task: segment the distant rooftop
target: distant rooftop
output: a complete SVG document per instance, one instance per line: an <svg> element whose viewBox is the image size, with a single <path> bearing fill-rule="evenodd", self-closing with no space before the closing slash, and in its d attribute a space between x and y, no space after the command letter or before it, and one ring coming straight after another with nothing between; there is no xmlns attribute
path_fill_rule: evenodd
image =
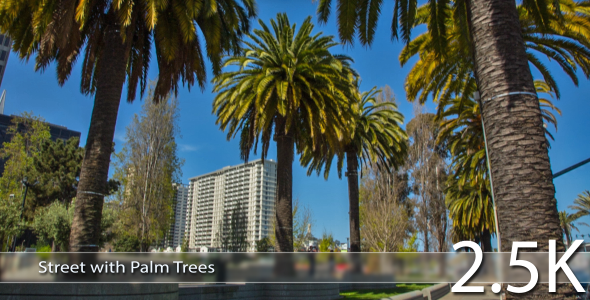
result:
<svg viewBox="0 0 590 300"><path fill-rule="evenodd" d="M207 173L190 178L189 177L189 181L191 181L201 177L212 175L217 173L221 172L230 168L233 168L241 166L248 164L253 164L262 161L261 157L260 159L257 159L253 160L240 164L232 166L227 166L215 171ZM274 160L270 159L266 159L263 161L267 162L276 163Z"/></svg>

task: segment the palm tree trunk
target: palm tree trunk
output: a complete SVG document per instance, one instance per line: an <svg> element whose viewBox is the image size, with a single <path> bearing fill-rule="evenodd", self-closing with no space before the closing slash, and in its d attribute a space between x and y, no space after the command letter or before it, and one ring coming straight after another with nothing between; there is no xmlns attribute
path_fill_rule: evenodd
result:
<svg viewBox="0 0 590 300"><path fill-rule="evenodd" d="M423 230L424 244L424 252L430 252L429 241L429 232L426 226Z"/></svg>
<svg viewBox="0 0 590 300"><path fill-rule="evenodd" d="M116 23L109 21L104 31L104 44L101 57L98 61L97 71L97 86L93 111L87 140L85 148L85 154L81 169L80 178L77 191L75 209L70 238L70 248L72 252L87 252L98 251L98 244L101 233L100 228L104 196L107 192L106 184L107 184L110 159L113 148L113 140L118 111L123 85L125 81L126 68L125 61L125 47L118 30ZM114 15L109 13L106 19L114 20Z"/></svg>
<svg viewBox="0 0 590 300"><path fill-rule="evenodd" d="M359 203L359 193L358 170L358 159L357 152L353 150L346 151L347 165L348 191L349 191L349 215L350 237L350 252L361 252L360 233Z"/></svg>
<svg viewBox="0 0 590 300"><path fill-rule="evenodd" d="M492 246L491 239L492 237L489 229L484 229L483 233L482 234L481 242L483 247L483 252L493 252L493 248Z"/></svg>
<svg viewBox="0 0 590 300"><path fill-rule="evenodd" d="M548 251L548 239L558 240L558 251L564 250L560 225L554 196L555 192L552 180L552 175L539 103L535 95L535 89L521 33L517 11L513 0L470 0L470 23L472 33L476 75L483 105L482 109L488 143L495 198L497 202L502 251L511 251L512 241L538 241L539 251ZM506 95L515 92L520 94Z"/></svg>
<svg viewBox="0 0 590 300"><path fill-rule="evenodd" d="M294 153L294 142L292 136L284 133L285 121L284 117L277 117L276 135L277 149L277 191L276 214L276 229L275 227L276 240L279 252L293 252L293 226L292 203L292 168Z"/></svg>
<svg viewBox="0 0 590 300"><path fill-rule="evenodd" d="M484 119L495 199L498 211L499 234L501 238L502 252L510 252L514 241L537 241L538 248L527 251L548 251L548 240L557 240L557 251L565 251L554 194L555 192L540 108L527 58L516 6L515 0L468 0L469 23L473 46L475 73L481 97L482 115ZM548 294L546 285L538 285L534 290L526 294L507 294L508 298L546 298L565 299L573 290L571 285L559 285L556 293Z"/></svg>

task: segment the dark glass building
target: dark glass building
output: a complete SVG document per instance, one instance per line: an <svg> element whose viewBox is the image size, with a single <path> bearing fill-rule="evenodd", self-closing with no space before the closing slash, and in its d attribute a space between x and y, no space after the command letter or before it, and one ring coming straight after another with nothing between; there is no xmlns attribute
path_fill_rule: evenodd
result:
<svg viewBox="0 0 590 300"><path fill-rule="evenodd" d="M2 82L2 81L5 71L11 47L11 40L8 36L0 34L0 87Z"/></svg>

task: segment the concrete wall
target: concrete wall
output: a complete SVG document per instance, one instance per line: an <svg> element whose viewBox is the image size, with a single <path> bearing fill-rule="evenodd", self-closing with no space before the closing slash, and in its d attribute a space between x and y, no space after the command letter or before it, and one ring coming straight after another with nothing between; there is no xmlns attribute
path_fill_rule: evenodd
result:
<svg viewBox="0 0 590 300"><path fill-rule="evenodd" d="M179 288L177 284L89 284L57 283L55 284L0 284L0 300L33 299L53 300L64 299L123 300L121 299L138 300L228 300L232 299L247 300L332 300L341 298L339 294L341 289L380 289L393 288L396 284L266 284L244 284L198 285ZM418 291L388 298L392 300L437 300L450 292L450 284L440 284Z"/></svg>
<svg viewBox="0 0 590 300"><path fill-rule="evenodd" d="M340 298L338 284L247 284L243 285L225 285L205 286L185 287L179 288L179 300L227 300L231 299L250 300L258 299L265 300L277 299L280 300L331 300Z"/></svg>
<svg viewBox="0 0 590 300"><path fill-rule="evenodd" d="M178 284L91 284L61 283L47 284L43 283L35 284L19 284L5 283L0 285L0 300L17 300L26 299L61 300L85 299L102 300L121 300L125 299L134 300L174 300L178 299Z"/></svg>
<svg viewBox="0 0 590 300"><path fill-rule="evenodd" d="M340 283L339 286L340 291L358 290L371 289L388 289L395 288L397 284L393 283Z"/></svg>

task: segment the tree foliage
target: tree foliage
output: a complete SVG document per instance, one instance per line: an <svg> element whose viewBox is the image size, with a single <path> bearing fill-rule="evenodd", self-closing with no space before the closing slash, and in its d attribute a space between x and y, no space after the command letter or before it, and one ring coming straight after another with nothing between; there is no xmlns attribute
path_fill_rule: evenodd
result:
<svg viewBox="0 0 590 300"><path fill-rule="evenodd" d="M419 24L426 24L428 33L432 36L433 43L437 49L437 56L443 56L453 52L448 42L448 36L453 35L446 26L449 19L454 17L462 21L456 25L468 36L467 15L467 0L432 0L423 5L424 9L420 10L417 0L395 0L391 23L391 38L396 39L400 36L408 44L411 40L411 31ZM336 2L337 25L340 39L346 44L353 44L355 37L358 37L362 45L369 46L373 43L375 34L380 16L383 0L372 0L368 1L358 0L319 0L317 11L319 23L326 23L332 11L332 3ZM553 28L551 23L569 16L565 12L573 1L523 0L521 8L537 26L550 32ZM584 10L581 6L578 13Z"/></svg>
<svg viewBox="0 0 590 300"><path fill-rule="evenodd" d="M576 214L571 214L565 211L560 211L559 213L560 225L564 234L564 239L567 248L571 245L573 238L573 230L580 232L575 222L579 220L580 215ZM579 222L578 224L588 226L587 224Z"/></svg>
<svg viewBox="0 0 590 300"><path fill-rule="evenodd" d="M574 210L575 210L577 215L580 217L590 215L590 191L584 191L583 193L579 194L577 198L574 200L574 204L569 207Z"/></svg>
<svg viewBox="0 0 590 300"><path fill-rule="evenodd" d="M68 252L69 248L69 240L75 204L75 200L69 205L60 201L54 201L47 206L41 207L36 210L34 219L31 226L41 244L53 245L52 251ZM112 239L112 227L118 217L117 211L106 204L103 208L103 216L100 228L101 232L101 237L99 241L99 246L101 247Z"/></svg>
<svg viewBox="0 0 590 300"><path fill-rule="evenodd" d="M121 233L123 234L118 235L113 245L116 252L139 252L141 249L140 244L140 240L138 236L126 233Z"/></svg>
<svg viewBox="0 0 590 300"><path fill-rule="evenodd" d="M4 143L2 148L0 148L0 156L4 162L4 171L0 179L0 236L2 245L6 242L7 238L19 235L25 227L20 221L23 213L21 205L25 189L23 181L32 171L34 159L41 155L42 146L50 137L49 128L42 118L26 112L19 116L15 116L12 120L12 124L5 130L9 141ZM29 182L34 181L34 178L27 178Z"/></svg>
<svg viewBox="0 0 590 300"><path fill-rule="evenodd" d="M185 236L182 241L181 248L181 252L188 252L189 250L189 238L186 236Z"/></svg>
<svg viewBox="0 0 590 300"><path fill-rule="evenodd" d="M23 188L22 181L26 177L33 171L35 159L40 159L42 152L43 146L50 138L49 126L41 117L33 116L33 113L25 113L12 119L12 125L7 128L7 134L10 138L10 142L5 142L0 150L0 157L5 160L4 168L4 172L0 178L0 197L5 199L13 193L15 198L22 198ZM28 182L34 182L34 178L28 178Z"/></svg>
<svg viewBox="0 0 590 300"><path fill-rule="evenodd" d="M157 103L150 101L145 102L140 113L135 115L127 128L125 144L121 152L116 155L116 177L122 181L123 191L119 193L122 218L119 219L121 236L138 236L140 243L140 251L147 251L149 246L162 238L169 227L174 191L172 183L180 181L180 168L184 161L177 157L177 145L175 139L179 132L177 123L179 118L178 101L174 98L168 97ZM154 95L154 90L151 86L147 94L150 100Z"/></svg>
<svg viewBox="0 0 590 300"><path fill-rule="evenodd" d="M53 62L57 62L57 76L59 84L63 85L70 75L74 64L82 53L83 58L81 88L83 93L94 93L96 89L98 65L103 56L108 29L116 28L124 43L126 53L120 53L125 59L128 87L127 98L130 102L135 99L138 83L142 96L147 84L147 75L152 57L156 58L160 74L153 95L156 100L166 97L170 91L177 91L179 79L191 87L196 81L203 89L206 82L205 54L211 61L214 73L218 74L222 55L238 51L240 36L249 30L250 20L256 13L255 2L250 0L239 1L227 0L211 2L207 5L197 1L115 1L101 0L97 1L79 0L71 2L53 0L42 2L31 2L9 1L0 8L0 29L12 37L14 50L23 58L35 57L37 70L45 70ZM200 37L206 42L206 55L202 49ZM157 55L151 55L154 49Z"/></svg>
<svg viewBox="0 0 590 300"><path fill-rule="evenodd" d="M309 16L296 32L296 24L291 25L286 14L278 14L276 20L271 20L271 29L264 22L258 21L263 30L254 30L254 34L248 36L251 41L244 41L246 48L238 55L225 60L224 67L235 66L239 68L235 71L227 71L214 79L216 96L212 107L222 130L228 130L228 139L233 138L241 131L240 142L241 155L244 160L248 160L251 149L256 153L258 141L262 142L262 157L266 157L274 128L276 134L286 134L295 138L295 143L300 150L309 143L310 147L314 148L324 142L330 143L335 148L339 148L339 141L350 135L350 96L354 96L353 78L356 74L350 67L351 58L343 55L332 55L328 50L337 45L332 36L325 36L320 33L312 34L313 25Z"/></svg>
<svg viewBox="0 0 590 300"><path fill-rule="evenodd" d="M40 154L33 159L33 169L31 174L34 179L30 186L31 198L30 204L32 207L48 205L54 201L59 201L65 204L69 204L76 195L76 190L82 162L84 154L84 149L79 147L79 138L73 137L66 141L60 140L53 141L48 139L43 142Z"/></svg>
<svg viewBox="0 0 590 300"><path fill-rule="evenodd" d="M225 210L223 226L223 242L222 246L224 250L232 252L246 252L250 246L248 242L248 212L245 206L239 201L237 202L231 210Z"/></svg>
<svg viewBox="0 0 590 300"><path fill-rule="evenodd" d="M398 110L394 95L388 85L381 89L373 88L360 94L359 110L354 113L356 127L353 127L353 136L349 139L345 139L339 148L330 147L330 143L324 143L314 150L309 147L305 148L300 159L302 165L307 166L309 176L314 170L319 175L323 169L326 180L331 169L333 159L337 156L337 166L338 176L341 177L345 153L352 152L358 154L358 164L361 168L375 162L386 172L392 171L404 164L404 158L406 157L408 138L406 132L400 127L404 122L404 116Z"/></svg>
<svg viewBox="0 0 590 300"><path fill-rule="evenodd" d="M421 237L424 244L424 251L427 252L435 249L440 252L446 252L448 231L448 212L445 203L444 193L446 177L448 173L448 166L446 160L448 154L446 145L435 142L439 128L434 114L424 113L421 106L415 105L415 117L406 125L406 130L410 139L410 144L407 163L410 174L410 184L416 203L416 227L422 233Z"/></svg>
<svg viewBox="0 0 590 300"><path fill-rule="evenodd" d="M407 173L401 171L389 173L385 172L381 172L376 164L372 164L364 169L365 176L361 179L360 196L360 226L362 241L362 250L368 252L396 252L401 249L414 230L411 220L413 213L413 205L408 198L410 191Z"/></svg>
<svg viewBox="0 0 590 300"><path fill-rule="evenodd" d="M303 248L306 249L308 241L312 238L312 232L315 222L312 211L308 205L300 205L299 199L295 199L293 206L293 246L295 251L298 251Z"/></svg>
<svg viewBox="0 0 590 300"><path fill-rule="evenodd" d="M335 250L336 246L337 246L333 237L333 233L325 231L322 233L322 237L318 242L319 253L320 252L330 252L334 250Z"/></svg>
<svg viewBox="0 0 590 300"><path fill-rule="evenodd" d="M273 248L268 237L265 237L257 241L256 242L256 252L269 252L269 249Z"/></svg>
<svg viewBox="0 0 590 300"><path fill-rule="evenodd" d="M449 11L449 18L445 25L449 34L447 38L448 50L444 56L437 55L441 50L433 40L433 36L428 31L414 38L400 53L399 60L403 67L413 57L419 58L413 65L406 79L406 88L407 96L410 101L418 100L422 103L430 99L443 106L456 98L460 98L465 101L477 88L474 75L471 48L471 39L464 23L466 16L453 14ZM554 76L550 71L543 57L558 64L568 77L577 85L579 81L576 71L580 69L587 79L590 74L590 25L587 21L590 15L586 8L587 4L574 2L570 0L561 0L561 17L552 13L548 28L544 28L537 23L521 4L518 8L529 64L539 71L548 89L555 93L556 97L560 99L560 91ZM429 5L424 5L418 9L417 26L428 22Z"/></svg>
<svg viewBox="0 0 590 300"><path fill-rule="evenodd" d="M53 244L52 251L62 251L67 252L69 249L69 240L73 211L73 207L71 204L68 208L63 202L55 201L49 205L41 208L36 211L32 227L39 241L44 244L51 245Z"/></svg>

